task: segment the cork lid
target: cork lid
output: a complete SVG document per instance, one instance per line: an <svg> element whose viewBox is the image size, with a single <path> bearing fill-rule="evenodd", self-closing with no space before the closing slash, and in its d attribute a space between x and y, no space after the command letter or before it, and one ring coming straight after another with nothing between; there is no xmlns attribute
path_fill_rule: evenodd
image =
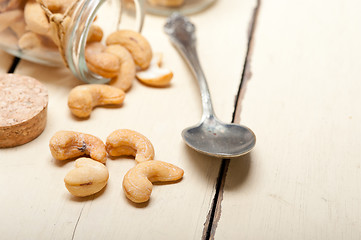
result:
<svg viewBox="0 0 361 240"><path fill-rule="evenodd" d="M0 147L10 147L20 145L30 141L39 135L44 130L46 123L46 113L48 101L48 92L44 85L37 80L31 77L14 74L5 74L0 76Z"/></svg>

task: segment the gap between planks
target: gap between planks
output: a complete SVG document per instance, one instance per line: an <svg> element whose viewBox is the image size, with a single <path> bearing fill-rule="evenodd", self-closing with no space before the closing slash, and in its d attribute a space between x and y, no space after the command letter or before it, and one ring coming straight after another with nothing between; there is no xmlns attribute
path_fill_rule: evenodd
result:
<svg viewBox="0 0 361 240"><path fill-rule="evenodd" d="M13 61L8 71L6 72L9 73L14 73L16 68L20 61L20 58L16 57L13 59Z"/></svg>
<svg viewBox="0 0 361 240"><path fill-rule="evenodd" d="M247 49L244 61L243 69L237 94L235 99L235 103L234 110L232 117L232 123L240 123L241 104L244 97L247 82L251 77L250 63L253 50L254 40L254 34L257 23L258 16L261 4L261 0L257 0L257 3L254 9L250 22L250 26L248 36ZM228 170L230 159L222 159L222 161L217 180L215 188L215 193L213 201L205 222L203 231L202 240L213 240L216 230L218 222L221 216L221 203L223 199L224 186Z"/></svg>

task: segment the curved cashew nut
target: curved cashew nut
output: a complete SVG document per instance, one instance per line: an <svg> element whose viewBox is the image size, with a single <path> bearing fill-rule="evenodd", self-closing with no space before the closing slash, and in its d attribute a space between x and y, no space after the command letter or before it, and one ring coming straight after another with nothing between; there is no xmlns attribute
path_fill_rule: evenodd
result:
<svg viewBox="0 0 361 240"><path fill-rule="evenodd" d="M128 171L123 180L123 187L127 198L136 203L140 203L148 201L150 197L153 188L152 182L156 182L175 181L180 179L183 177L184 171L180 168L172 164L160 161L153 160L140 163Z"/></svg>
<svg viewBox="0 0 361 240"><path fill-rule="evenodd" d="M106 78L111 78L116 77L119 71L120 65L118 57L112 54L104 52L99 52L101 53L95 53L87 56L86 58L86 62L89 69L93 72L97 74Z"/></svg>
<svg viewBox="0 0 361 240"><path fill-rule="evenodd" d="M112 156L130 155L135 156L135 160L139 163L140 162L151 160L154 158L154 148L151 142L146 137L139 133L135 131L127 129L120 129L116 130L109 135L106 141L106 149L109 155Z"/></svg>
<svg viewBox="0 0 361 240"><path fill-rule="evenodd" d="M68 131L59 131L50 139L49 143L49 147L52 155L55 159L60 160L65 160L85 155L89 155L93 159L102 163L105 163L107 159L107 154L105 146L103 142L98 138L92 135L78 132Z"/></svg>
<svg viewBox="0 0 361 240"><path fill-rule="evenodd" d="M29 1L25 4L24 13L24 17L28 30L29 30L42 35L46 35L49 33L50 29L50 24L48 19L45 13L40 4L32 0L33 1Z"/></svg>
<svg viewBox="0 0 361 240"><path fill-rule="evenodd" d="M72 113L76 116L82 118L90 116L92 109L96 106L114 104L119 104L123 103L125 97L125 93L120 89L111 86L99 84L90 84L86 85L81 85L76 87L71 90L68 96L68 105Z"/></svg>
<svg viewBox="0 0 361 240"><path fill-rule="evenodd" d="M41 37L37 34L33 32L26 32L19 38L18 43L19 48L23 50L28 50L42 47L43 45Z"/></svg>
<svg viewBox="0 0 361 240"><path fill-rule="evenodd" d="M88 35L87 38L87 42L100 42L102 40L103 36L103 31L101 27L97 25L93 24L92 24L89 29Z"/></svg>
<svg viewBox="0 0 361 240"><path fill-rule="evenodd" d="M121 30L114 32L107 37L106 41L106 45L110 45L119 44L123 46L131 53L136 64L142 69L146 69L149 65L152 58L152 50L150 45L148 41L140 34L134 31L126 30Z"/></svg>
<svg viewBox="0 0 361 240"><path fill-rule="evenodd" d="M134 78L135 80L136 66L132 57L132 56L127 49L120 45L109 45L105 50L105 52L110 53L115 55L119 58L120 62L120 68L119 73L117 77L113 78L109 84L112 86L119 88L125 91L129 90L132 85Z"/></svg>
<svg viewBox="0 0 361 240"><path fill-rule="evenodd" d="M66 175L64 179L65 185L69 192L75 196L83 197L91 195L96 193L103 189L106 185L109 177L109 173L107 168L103 164L93 160L89 158L80 158L75 161L75 169L73 169Z"/></svg>
<svg viewBox="0 0 361 240"><path fill-rule="evenodd" d="M148 0L149 3L153 5L155 5L167 7L177 7L181 6L184 2L184 0Z"/></svg>
<svg viewBox="0 0 361 240"><path fill-rule="evenodd" d="M23 13L21 10L15 9L17 10L13 10L1 13L0 11L0 32L1 32L7 28L10 27L16 22L23 17Z"/></svg>
<svg viewBox="0 0 361 240"><path fill-rule="evenodd" d="M162 87L167 86L170 82L173 76L173 74L171 70L164 68L160 68L162 55L160 54L154 54L154 55L149 67L145 70L137 72L136 75L137 79L147 85L157 87Z"/></svg>

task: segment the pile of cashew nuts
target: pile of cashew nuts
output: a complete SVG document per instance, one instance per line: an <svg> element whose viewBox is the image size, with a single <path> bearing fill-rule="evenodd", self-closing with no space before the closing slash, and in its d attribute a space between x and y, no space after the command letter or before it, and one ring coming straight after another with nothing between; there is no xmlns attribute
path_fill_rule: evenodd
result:
<svg viewBox="0 0 361 240"><path fill-rule="evenodd" d="M139 33L129 30L119 30L109 35L106 40L106 46L98 41L88 42L85 49L85 58L89 69L93 72L106 78L111 78L109 85L94 84L82 85L76 87L71 90L68 96L68 106L72 114L80 118L85 118L90 116L92 110L95 106L99 106L113 104L119 106L124 100L125 94L131 87L135 78L146 85L156 87L163 87L169 85L173 75L172 71L166 68L160 67L162 63L162 55L159 53L153 54L151 46L144 36Z"/></svg>
<svg viewBox="0 0 361 240"><path fill-rule="evenodd" d="M140 203L149 201L153 186L152 182L173 182L182 178L184 173L182 169L172 164L166 162L154 160L154 148L151 142L143 135L135 131L127 129L118 129L111 133L106 140L106 144L98 138L89 134L70 131L60 131L54 134L49 143L50 150L53 157L58 160L65 160L78 158L75 162L75 168L70 171L64 178L65 185L69 192L75 196L83 197L92 195L100 191L106 186L109 177L109 173L105 164L108 156L114 157L127 155L134 156L137 164L126 173L123 180L123 186L124 192L127 198L136 203Z"/></svg>

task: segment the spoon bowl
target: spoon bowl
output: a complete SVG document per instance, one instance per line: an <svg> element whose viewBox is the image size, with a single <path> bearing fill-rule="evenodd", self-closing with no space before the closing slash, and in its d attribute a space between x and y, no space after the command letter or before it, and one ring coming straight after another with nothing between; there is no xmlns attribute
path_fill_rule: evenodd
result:
<svg viewBox="0 0 361 240"><path fill-rule="evenodd" d="M168 19L164 27L164 31L169 35L171 41L185 59L192 70L198 82L201 94L203 112L202 119L198 125L187 128L183 130L182 135L183 139L188 146L201 153L216 157L224 158L237 157L245 154L249 152L254 148L256 141L255 134L247 127L233 123L229 124L224 123L217 119L214 112L207 82L199 61L196 49L196 44L195 26L185 17L177 13L173 13Z"/></svg>
<svg viewBox="0 0 361 240"><path fill-rule="evenodd" d="M227 124L222 122L215 118L211 119L206 119L198 125L187 128L182 131L182 136L185 142L188 146L201 153L216 157L225 158L241 156L251 151L255 145L256 141L254 133L248 128L244 126L236 124Z"/></svg>

